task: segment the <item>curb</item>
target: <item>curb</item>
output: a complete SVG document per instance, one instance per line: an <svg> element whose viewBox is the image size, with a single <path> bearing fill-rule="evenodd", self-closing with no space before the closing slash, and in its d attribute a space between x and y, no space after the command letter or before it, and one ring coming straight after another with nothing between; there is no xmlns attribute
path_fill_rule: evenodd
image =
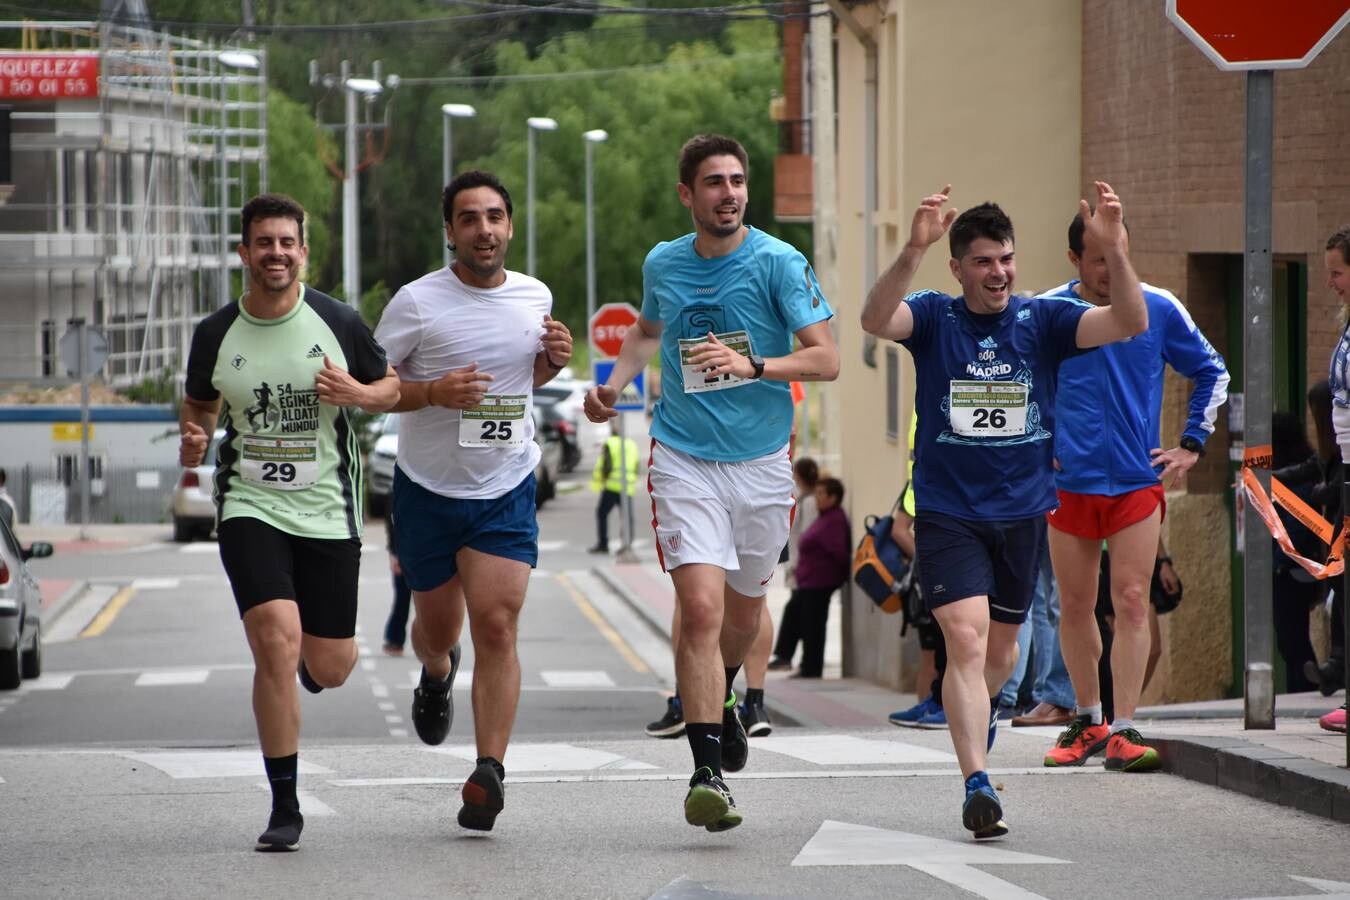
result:
<svg viewBox="0 0 1350 900"><path fill-rule="evenodd" d="M611 591L628 605L659 637L668 642L672 638L669 619L662 621L617 578L606 568L594 566L589 571L607 586Z"/></svg>
<svg viewBox="0 0 1350 900"><path fill-rule="evenodd" d="M42 611L43 628L47 628L56 623L80 597L90 589L90 582L85 579L78 579L73 582L51 605Z"/></svg>
<svg viewBox="0 0 1350 900"><path fill-rule="evenodd" d="M1299 756L1274 748L1257 745L1236 738L1214 737L1167 738L1150 736L1148 741L1159 750L1163 770L1174 775L1344 823L1350 825L1350 770Z"/></svg>

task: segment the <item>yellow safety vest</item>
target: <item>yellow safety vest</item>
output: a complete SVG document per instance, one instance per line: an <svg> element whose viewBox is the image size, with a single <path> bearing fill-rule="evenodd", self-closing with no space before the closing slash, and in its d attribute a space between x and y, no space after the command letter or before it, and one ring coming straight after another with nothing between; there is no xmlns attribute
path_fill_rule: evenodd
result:
<svg viewBox="0 0 1350 900"><path fill-rule="evenodd" d="M591 489L595 492L608 491L616 493L623 493L623 475L620 465L622 439L622 461L626 464L628 479L628 495L636 494L639 462L639 452L636 442L629 438L620 439L618 435L611 435L605 442L604 449L595 465L592 476ZM606 460L610 461L608 473L605 472Z"/></svg>

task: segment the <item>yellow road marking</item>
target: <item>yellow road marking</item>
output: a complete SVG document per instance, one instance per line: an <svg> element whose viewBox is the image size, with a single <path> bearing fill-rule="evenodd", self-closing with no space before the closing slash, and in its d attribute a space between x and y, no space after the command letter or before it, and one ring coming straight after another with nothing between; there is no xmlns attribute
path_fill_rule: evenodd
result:
<svg viewBox="0 0 1350 900"><path fill-rule="evenodd" d="M112 623L123 608L135 594L135 587L127 586L117 592L83 631L78 635L79 639L101 636Z"/></svg>
<svg viewBox="0 0 1350 900"><path fill-rule="evenodd" d="M637 673L649 673L650 669L632 648L577 589L566 575L559 574L555 576L569 594L582 613L611 644Z"/></svg>

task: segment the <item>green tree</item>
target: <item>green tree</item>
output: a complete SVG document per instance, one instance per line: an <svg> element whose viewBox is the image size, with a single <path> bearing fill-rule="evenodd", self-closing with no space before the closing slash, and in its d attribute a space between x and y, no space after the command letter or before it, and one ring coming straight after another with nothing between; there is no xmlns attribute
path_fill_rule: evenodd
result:
<svg viewBox="0 0 1350 900"><path fill-rule="evenodd" d="M273 88L268 95L268 189L290 195L305 207L307 239L309 247L308 278L313 279L322 271L329 256L332 240L328 219L336 205L337 195L333 189L334 180L324 161L337 159L333 138L319 129L306 107Z"/></svg>

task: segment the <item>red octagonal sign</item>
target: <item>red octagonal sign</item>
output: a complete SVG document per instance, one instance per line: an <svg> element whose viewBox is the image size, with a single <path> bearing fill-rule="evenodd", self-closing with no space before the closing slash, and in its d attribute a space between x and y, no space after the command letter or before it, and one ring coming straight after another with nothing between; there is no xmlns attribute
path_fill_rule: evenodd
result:
<svg viewBox="0 0 1350 900"><path fill-rule="evenodd" d="M1350 0L1292 0L1286 3L1267 0L1167 0L1167 17L1220 68L1226 70L1301 68L1307 66L1350 20Z"/></svg>
<svg viewBox="0 0 1350 900"><path fill-rule="evenodd" d="M629 303L606 303L599 308L590 321L590 337L600 356L606 358L616 358L628 329L636 323L638 318L638 310Z"/></svg>

